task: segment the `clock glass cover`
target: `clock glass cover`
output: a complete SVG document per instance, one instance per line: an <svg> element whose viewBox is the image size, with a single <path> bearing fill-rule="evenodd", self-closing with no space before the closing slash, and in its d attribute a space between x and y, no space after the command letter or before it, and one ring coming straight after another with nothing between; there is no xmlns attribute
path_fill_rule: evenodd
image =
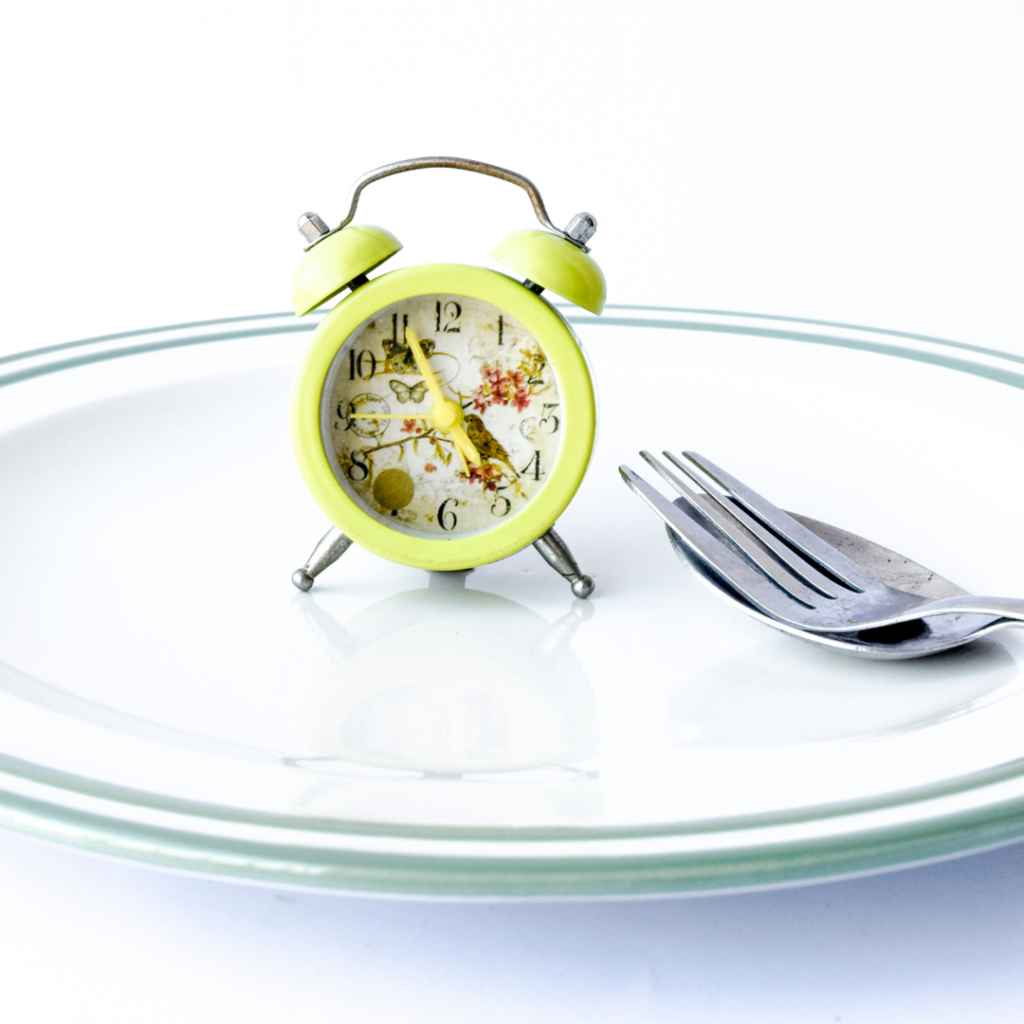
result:
<svg viewBox="0 0 1024 1024"><path fill-rule="evenodd" d="M483 300L456 294L424 294L400 301L377 312L346 339L333 360L321 398L321 432L330 467L344 490L376 520L403 532L441 538L479 533L519 515L544 486L559 454L562 431L558 381L541 344L510 314ZM405 332L418 338L437 386L480 458L464 462L452 433L430 418L438 396L420 371Z"/></svg>

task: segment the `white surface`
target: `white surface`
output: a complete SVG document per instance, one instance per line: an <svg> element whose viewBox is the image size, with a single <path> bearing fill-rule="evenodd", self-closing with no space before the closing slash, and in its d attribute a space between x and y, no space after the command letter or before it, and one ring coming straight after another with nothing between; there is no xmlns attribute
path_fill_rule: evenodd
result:
<svg viewBox="0 0 1024 1024"><path fill-rule="evenodd" d="M309 207L336 221L350 180L367 168L408 154L457 152L520 168L538 182L557 220L589 207L602 223L594 244L614 299L786 313L889 326L1024 350L1022 159L1023 10L1016 3L637 3L579 4L127 4L23 4L7 12L0 47L7 155L0 173L6 349L148 324L283 308L297 250L293 216ZM18 1019L288 1019L312 1009L369 1021L540 1017L578 1019L835 1020L1016 1020L1021 1016L1022 847L868 881L716 900L589 907L443 907L305 897L291 905L264 891L175 878L1 837L5 986L0 998ZM504 232L530 223L522 196L497 184L436 176L434 209L420 213L424 185L414 178L381 187L364 212L404 238L403 259L479 259ZM55 271L43 270L58 237L70 248ZM630 198L626 178L641 169L646 183Z"/></svg>
<svg viewBox="0 0 1024 1024"><path fill-rule="evenodd" d="M6 1019L23 1024L58 1021L249 1022L340 1020L371 1024L521 1024L588 1024L696 1021L720 1024L861 1024L1016 1022L1024 1013L1020 979L1024 960L1024 843L934 866L850 881L753 894L655 901L549 904L450 904L357 899L219 883L109 862L0 833L0 953L4 966L3 1006Z"/></svg>

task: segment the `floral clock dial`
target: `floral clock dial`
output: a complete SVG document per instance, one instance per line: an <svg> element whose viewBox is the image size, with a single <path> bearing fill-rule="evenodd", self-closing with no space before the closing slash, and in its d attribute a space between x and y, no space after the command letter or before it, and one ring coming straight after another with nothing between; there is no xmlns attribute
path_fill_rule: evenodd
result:
<svg viewBox="0 0 1024 1024"><path fill-rule="evenodd" d="M556 375L540 342L513 316L493 304L464 294L423 294L384 308L354 332L337 353L324 392L324 447L339 484L372 515L396 530L433 536L464 535L488 529L520 514L544 487L560 453L561 398ZM426 363L422 372L417 355Z"/></svg>

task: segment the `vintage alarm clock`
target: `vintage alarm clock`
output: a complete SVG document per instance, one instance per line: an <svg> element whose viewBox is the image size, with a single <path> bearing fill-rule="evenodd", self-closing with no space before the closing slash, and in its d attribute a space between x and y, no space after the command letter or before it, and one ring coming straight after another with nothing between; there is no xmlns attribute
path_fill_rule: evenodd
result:
<svg viewBox="0 0 1024 1024"><path fill-rule="evenodd" d="M595 440L596 402L587 360L568 322L541 294L546 289L597 315L605 302L605 278L585 245L597 227L591 214L577 214L563 232L553 226L535 185L515 172L472 160L430 157L406 160L369 171L354 184L347 217L332 230L313 212L302 215L298 227L309 244L294 279L292 304L300 317L347 289L316 330L296 375L291 408L292 439L300 471L315 500L334 525L291 579L303 591L354 542L389 560L430 570L461 570L496 561L532 543L548 563L568 580L576 597L588 597L593 587L553 528L584 478ZM368 278L368 274L400 250L401 242L381 227L351 224L363 188L382 177L423 168L454 168L497 177L524 188L544 229L519 230L499 243L492 256L523 279L477 267L449 264L417 265Z"/></svg>

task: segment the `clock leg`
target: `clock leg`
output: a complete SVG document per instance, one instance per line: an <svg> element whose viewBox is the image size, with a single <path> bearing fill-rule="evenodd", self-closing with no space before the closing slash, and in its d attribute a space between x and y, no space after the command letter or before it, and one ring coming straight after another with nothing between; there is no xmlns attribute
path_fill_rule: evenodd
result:
<svg viewBox="0 0 1024 1024"><path fill-rule="evenodd" d="M594 582L590 577L581 573L577 564L568 548L552 527L532 544L549 565L570 583L573 594L579 598L588 598L594 589Z"/></svg>
<svg viewBox="0 0 1024 1024"><path fill-rule="evenodd" d="M312 588L315 577L340 558L353 542L333 525L317 544L304 566L293 573L291 578L295 587L306 592Z"/></svg>

